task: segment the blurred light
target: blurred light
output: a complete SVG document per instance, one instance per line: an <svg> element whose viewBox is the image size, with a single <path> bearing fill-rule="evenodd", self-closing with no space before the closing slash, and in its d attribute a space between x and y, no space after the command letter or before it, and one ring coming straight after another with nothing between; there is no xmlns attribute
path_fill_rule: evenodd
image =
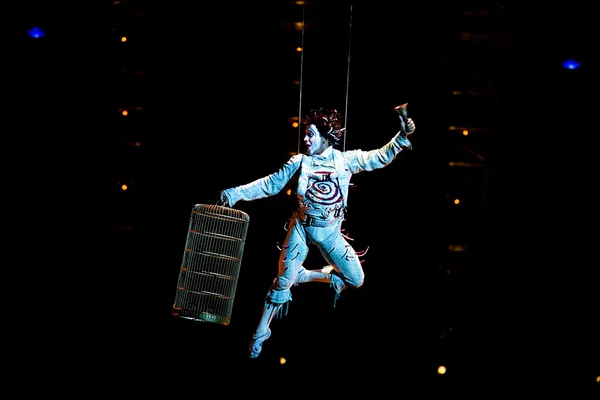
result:
<svg viewBox="0 0 600 400"><path fill-rule="evenodd" d="M446 367L444 366L439 366L437 371L438 373L438 374L442 375L446 373Z"/></svg>
<svg viewBox="0 0 600 400"><path fill-rule="evenodd" d="M127 110L123 110L122 113L123 116L127 116L128 115L128 111Z"/></svg>
<svg viewBox="0 0 600 400"><path fill-rule="evenodd" d="M572 70L575 69L579 68L581 66L579 62L575 60L570 59L563 61L562 65L564 68Z"/></svg>
<svg viewBox="0 0 600 400"><path fill-rule="evenodd" d="M481 167L484 165L477 163L470 163L462 161L451 161L447 164L451 167Z"/></svg>
<svg viewBox="0 0 600 400"><path fill-rule="evenodd" d="M128 190L128 186L126 184L122 184L121 187L122 190L124 191Z"/></svg>
<svg viewBox="0 0 600 400"><path fill-rule="evenodd" d="M448 126L448 130L453 131L460 130L462 131L467 130L470 132L486 132L489 130L486 128L466 127L454 126Z"/></svg>
<svg viewBox="0 0 600 400"><path fill-rule="evenodd" d="M462 132L463 136L468 136L469 132L468 130L463 130Z"/></svg>
<svg viewBox="0 0 600 400"><path fill-rule="evenodd" d="M295 129L296 128L299 126L298 122L293 122L292 125Z"/></svg>
<svg viewBox="0 0 600 400"><path fill-rule="evenodd" d="M296 50L298 52L302 52L302 47L297 47Z"/></svg>
<svg viewBox="0 0 600 400"><path fill-rule="evenodd" d="M279 361L281 365L286 364L287 360L283 357L280 357L280 361Z"/></svg>
<svg viewBox="0 0 600 400"><path fill-rule="evenodd" d="M45 33L41 28L37 27L33 27L28 31L28 35L33 38L36 39L40 38L46 35L45 34Z"/></svg>
<svg viewBox="0 0 600 400"><path fill-rule="evenodd" d="M127 37L123 36L125 37L121 37L121 42L126 42L127 41Z"/></svg>
<svg viewBox="0 0 600 400"><path fill-rule="evenodd" d="M466 246L461 244L449 244L451 245L447 245L447 247L448 251L453 252L462 252L466 250Z"/></svg>
<svg viewBox="0 0 600 400"><path fill-rule="evenodd" d="M460 200L458 199L456 199L452 202L456 205L460 204Z"/></svg>

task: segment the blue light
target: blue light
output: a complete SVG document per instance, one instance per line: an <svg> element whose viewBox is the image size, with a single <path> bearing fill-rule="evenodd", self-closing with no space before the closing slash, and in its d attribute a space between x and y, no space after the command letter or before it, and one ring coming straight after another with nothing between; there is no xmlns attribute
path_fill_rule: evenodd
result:
<svg viewBox="0 0 600 400"><path fill-rule="evenodd" d="M41 28L37 27L33 27L28 31L28 35L33 38L37 39L42 37L46 34L45 33Z"/></svg>
<svg viewBox="0 0 600 400"><path fill-rule="evenodd" d="M569 59L562 63L562 65L564 68L572 70L580 67L580 63L578 61Z"/></svg>

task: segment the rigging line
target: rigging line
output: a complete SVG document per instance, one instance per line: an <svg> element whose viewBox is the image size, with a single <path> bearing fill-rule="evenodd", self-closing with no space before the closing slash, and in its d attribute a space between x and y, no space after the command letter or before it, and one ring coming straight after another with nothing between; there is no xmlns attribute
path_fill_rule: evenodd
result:
<svg viewBox="0 0 600 400"><path fill-rule="evenodd" d="M302 133L302 103L303 81L303 72L304 50L304 44L305 22L305 12L306 2L304 2L302 6L302 19L301 42L301 48L300 71L299 105L298 118L298 133L297 154L300 154L300 148Z"/></svg>
<svg viewBox="0 0 600 400"><path fill-rule="evenodd" d="M302 3L302 19L301 42L300 76L299 104L298 119L298 131L297 154L300 154L300 150L302 131L302 104L303 82L304 51L305 33L305 11L306 3ZM344 116L345 123L343 149L344 152L346 148L348 104L348 97L350 73L351 45L352 21L352 14L353 4L350 5L349 26L348 51L347 64L346 92L345 97L345 118Z"/></svg>
<svg viewBox="0 0 600 400"><path fill-rule="evenodd" d="M347 119L348 109L348 94L350 71L351 38L352 30L352 10L353 6L351 3L350 8L349 24L348 43L348 47L347 70L346 88L345 107L344 127L345 126L344 134L343 151L345 151L346 147L346 141L348 129L347 130L348 123L347 125L348 117Z"/></svg>

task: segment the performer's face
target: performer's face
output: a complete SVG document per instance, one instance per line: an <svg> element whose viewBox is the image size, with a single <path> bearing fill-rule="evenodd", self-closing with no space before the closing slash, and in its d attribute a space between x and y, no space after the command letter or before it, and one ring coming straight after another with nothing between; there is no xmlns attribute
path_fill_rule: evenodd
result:
<svg viewBox="0 0 600 400"><path fill-rule="evenodd" d="M322 136L317 128L314 124L311 124L306 127L305 131L305 135L303 140L306 148L306 154L311 155L320 154L328 148L329 144L327 140Z"/></svg>

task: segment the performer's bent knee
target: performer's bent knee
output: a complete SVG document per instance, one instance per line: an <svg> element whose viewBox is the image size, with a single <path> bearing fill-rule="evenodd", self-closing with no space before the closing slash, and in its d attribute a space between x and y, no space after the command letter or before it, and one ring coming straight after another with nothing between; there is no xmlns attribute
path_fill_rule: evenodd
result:
<svg viewBox="0 0 600 400"><path fill-rule="evenodd" d="M293 285L293 281L284 276L276 277L267 294L267 300L273 303L281 304L285 303L291 300L291 293L290 289Z"/></svg>
<svg viewBox="0 0 600 400"><path fill-rule="evenodd" d="M344 283L348 286L348 288L355 289L360 288L364 283L364 278L363 278L359 280L349 280Z"/></svg>
<svg viewBox="0 0 600 400"><path fill-rule="evenodd" d="M350 288L358 288L362 286L364 282L365 274L361 271L355 271L349 275L344 277L344 281L346 285Z"/></svg>
<svg viewBox="0 0 600 400"><path fill-rule="evenodd" d="M282 290L275 290L271 289L267 294L266 299L266 304L277 304L275 305L283 304L289 301L291 301L292 297L290 289Z"/></svg>

